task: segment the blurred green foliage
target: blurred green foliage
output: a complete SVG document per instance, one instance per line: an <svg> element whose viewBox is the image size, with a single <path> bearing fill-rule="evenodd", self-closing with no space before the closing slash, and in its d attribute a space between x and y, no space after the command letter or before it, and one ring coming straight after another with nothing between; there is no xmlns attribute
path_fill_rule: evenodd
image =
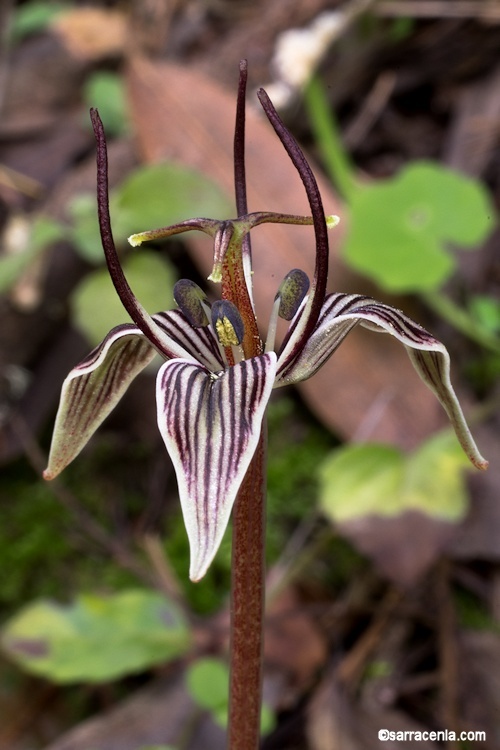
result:
<svg viewBox="0 0 500 750"><path fill-rule="evenodd" d="M198 706L212 715L213 720L223 728L227 726L228 717L229 671L227 664L218 659L206 657L198 659L189 666L186 676L186 682L190 695ZM261 734L265 735L272 731L275 725L275 717L269 707L264 702L261 711Z"/></svg>
<svg viewBox="0 0 500 750"><path fill-rule="evenodd" d="M331 179L347 202L349 225L342 252L346 262L385 289L394 293L421 292L437 289L449 279L456 266L454 256L449 252L448 245L477 248L496 225L496 212L489 193L482 183L431 161L411 161L399 173L388 179L371 182L361 180L343 146L337 123L327 101L323 85L314 78L308 87L305 100L314 133Z"/></svg>
<svg viewBox="0 0 500 750"><path fill-rule="evenodd" d="M320 470L321 481L320 504L327 517L335 521L346 521L370 515L394 516L409 510L418 511L435 518L457 523L464 517L468 507L468 493L464 478L464 470L469 467L469 460L450 429L432 436L408 456L394 446L372 443L355 444L344 446L334 451L323 463Z"/></svg>
<svg viewBox="0 0 500 750"><path fill-rule="evenodd" d="M117 187L110 191L110 212L114 238L118 249L125 247L128 236L138 232L170 225L192 217L194 212L196 216L213 216L226 219L232 212L232 204L214 182L197 171L171 163L164 163L140 167L134 171ZM67 207L71 221L69 236L79 254L90 263L103 264L104 258L98 223L95 193L83 193L74 197Z"/></svg>
<svg viewBox="0 0 500 750"><path fill-rule="evenodd" d="M485 188L478 182L431 162L420 161L410 163L392 178L368 185L360 185L352 193L350 203L350 226L343 249L343 257L354 268L378 283L381 287L393 292L417 292L440 287L450 276L456 265L454 257L447 249L449 242L464 247L477 248L493 228L495 211Z"/></svg>
<svg viewBox="0 0 500 750"><path fill-rule="evenodd" d="M289 396L281 396L271 401L268 411L269 439L268 472L267 543L267 555L269 561L276 560L284 550L294 528L304 519L310 518L316 511L319 486L318 466L338 443L329 431L318 422Z"/></svg>
<svg viewBox="0 0 500 750"><path fill-rule="evenodd" d="M107 682L181 656L190 646L190 634L187 624L177 607L164 596L152 591L134 589L108 595L80 594L70 605L62 605L46 600L39 600L24 607L2 628L2 647L9 656L26 670L59 683L86 682Z"/></svg>
<svg viewBox="0 0 500 750"><path fill-rule="evenodd" d="M99 269L87 275L73 292L71 303L73 321L86 337L92 346L99 344L114 326L131 322L115 290L107 269ZM173 306L173 287L177 278L176 271L172 265L154 252L144 250L136 255L129 256L123 263L123 271L134 293L144 308L151 313L169 309Z"/></svg>
<svg viewBox="0 0 500 750"><path fill-rule="evenodd" d="M95 71L87 80L84 87L83 95L88 108L92 107L97 109L104 124L108 136L118 136L126 134L130 127L128 109L126 101L124 80L120 74L109 71ZM88 116L85 120L88 124Z"/></svg>
<svg viewBox="0 0 500 750"><path fill-rule="evenodd" d="M63 12L72 6L68 3L57 0L30 0L22 4L18 4L11 15L9 32L12 43L17 43L26 37L44 30L50 23L54 19Z"/></svg>

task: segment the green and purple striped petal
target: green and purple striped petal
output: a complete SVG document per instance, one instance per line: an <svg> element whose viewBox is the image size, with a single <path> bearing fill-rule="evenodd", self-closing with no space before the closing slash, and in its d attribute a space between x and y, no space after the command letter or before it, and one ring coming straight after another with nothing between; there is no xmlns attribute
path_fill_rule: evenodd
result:
<svg viewBox="0 0 500 750"><path fill-rule="evenodd" d="M450 357L445 347L418 324L396 309L361 295L331 294L326 297L314 331L294 361L280 356L278 360L276 387L305 380L313 375L334 352L354 326L359 324L377 332L390 333L404 345L416 370L424 382L435 394L444 408L455 430L459 441L472 463L479 469L487 469L488 463L480 454L468 428L461 408L450 381ZM299 327L302 310L298 311L289 331L288 342L293 344L294 327Z"/></svg>
<svg viewBox="0 0 500 750"><path fill-rule="evenodd" d="M132 381L147 365L155 357L156 351L135 325L122 325L113 329L99 346L71 371L63 383L59 408L56 419L47 469L44 473L44 478L51 481L77 456L100 425L116 405Z"/></svg>
<svg viewBox="0 0 500 750"><path fill-rule="evenodd" d="M257 446L265 411L274 383L276 371L276 354L271 352L238 363L215 376L201 365L181 360L168 361L160 369L157 382L158 425L176 472L182 509L191 551L190 577L194 582L202 578L215 555L224 534L237 493Z"/></svg>

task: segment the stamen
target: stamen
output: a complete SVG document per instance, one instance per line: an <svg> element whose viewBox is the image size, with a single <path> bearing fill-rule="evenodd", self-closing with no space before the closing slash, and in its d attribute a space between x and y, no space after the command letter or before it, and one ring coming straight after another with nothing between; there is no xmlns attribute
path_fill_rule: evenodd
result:
<svg viewBox="0 0 500 750"><path fill-rule="evenodd" d="M220 344L224 347L234 347L240 345L244 337L244 325L240 313L234 304L227 300L221 300L214 303L212 307L212 324Z"/></svg>
<svg viewBox="0 0 500 750"><path fill-rule="evenodd" d="M278 316L288 321L292 320L304 299L308 291L310 283L306 273L299 269L293 269L284 278L279 288L275 298L269 322L265 350L267 352L274 350Z"/></svg>
<svg viewBox="0 0 500 750"><path fill-rule="evenodd" d="M280 302L278 315L289 322L295 315L300 305L307 293L310 285L309 279L305 273L299 269L292 269L286 276L281 284L275 299L279 298Z"/></svg>
<svg viewBox="0 0 500 750"><path fill-rule="evenodd" d="M210 321L210 307L204 291L196 284L190 280L186 279L181 279L175 285L173 291L173 295L176 302L182 312L193 327L203 327L208 325Z"/></svg>
<svg viewBox="0 0 500 750"><path fill-rule="evenodd" d="M275 298L268 326L267 333L267 337L265 345L265 352L267 353L271 351L274 351L278 318L279 314L280 302L280 297L277 295Z"/></svg>

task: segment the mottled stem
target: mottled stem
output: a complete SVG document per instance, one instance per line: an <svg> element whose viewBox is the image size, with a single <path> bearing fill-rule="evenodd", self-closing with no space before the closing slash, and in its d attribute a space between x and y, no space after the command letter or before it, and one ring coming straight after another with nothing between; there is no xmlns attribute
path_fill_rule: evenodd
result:
<svg viewBox="0 0 500 750"><path fill-rule="evenodd" d="M258 446L241 487L233 511L233 535L231 605L230 681L230 699L228 741L228 750L255 750L259 747L262 682L262 656L265 580L265 565L264 561L265 539L266 461L267 437L267 427L264 422Z"/></svg>

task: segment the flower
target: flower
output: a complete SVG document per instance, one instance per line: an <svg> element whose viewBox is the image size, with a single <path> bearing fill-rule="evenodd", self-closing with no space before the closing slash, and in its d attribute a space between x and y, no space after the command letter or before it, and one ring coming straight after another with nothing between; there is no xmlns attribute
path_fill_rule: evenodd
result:
<svg viewBox="0 0 500 750"><path fill-rule="evenodd" d="M108 204L107 157L104 129L96 109L90 111L97 142L98 210L103 247L113 283L134 324L123 324L111 330L102 343L71 371L64 381L45 478L53 479L76 457L140 372L151 362L157 351L165 361L158 372L156 394L159 429L177 474L179 494L191 551L190 578L197 581L205 574L222 540L237 493L257 447L265 412L273 388L305 380L316 372L357 324L392 335L404 345L418 373L439 399L454 426L458 439L475 467L484 469L487 465L475 445L450 382L450 363L446 348L419 325L394 308L361 295L325 294L328 270L328 226L335 226L337 217L325 217L317 184L303 153L278 116L264 90L258 92L263 109L299 173L308 197L312 218L265 212L247 214L244 157L246 63L241 63L234 145L237 218L230 221L196 218L168 227L135 235L128 239L135 246L146 240L196 229L212 236L214 243L214 264L210 279L221 283L221 300L210 306L201 289L186 279L177 283L173 293L179 308L150 316L134 296L124 276L113 241ZM317 261L311 286L303 271L294 269L287 274L276 295L266 343L261 341L254 311L251 284L252 263L249 233L253 227L268 222L314 225ZM280 351L273 351L277 316L291 321Z"/></svg>

